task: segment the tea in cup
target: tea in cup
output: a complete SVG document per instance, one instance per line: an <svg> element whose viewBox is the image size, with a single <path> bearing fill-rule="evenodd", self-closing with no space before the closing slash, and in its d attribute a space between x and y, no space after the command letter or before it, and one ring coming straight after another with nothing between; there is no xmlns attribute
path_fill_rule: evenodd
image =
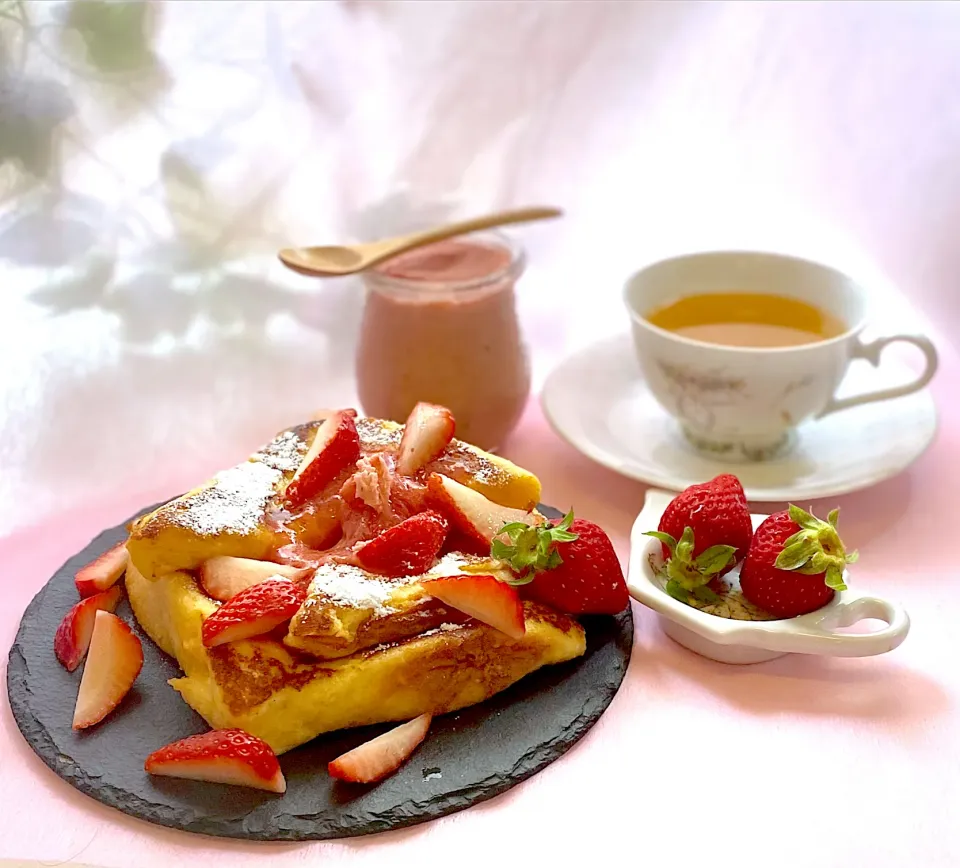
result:
<svg viewBox="0 0 960 868"><path fill-rule="evenodd" d="M738 460L765 460L783 453L792 445L795 428L805 421L863 404L899 397L921 389L931 380L937 369L937 351L925 336L896 334L865 343L859 338L868 318L865 291L848 276L823 264L778 254L730 251L692 254L658 262L636 273L625 286L625 301L630 314L635 351L642 372L654 397L680 424L687 439L700 451ZM842 398L835 395L851 361L860 357L878 366L883 349L895 342L908 342L922 351L926 362L924 371L911 383Z"/></svg>

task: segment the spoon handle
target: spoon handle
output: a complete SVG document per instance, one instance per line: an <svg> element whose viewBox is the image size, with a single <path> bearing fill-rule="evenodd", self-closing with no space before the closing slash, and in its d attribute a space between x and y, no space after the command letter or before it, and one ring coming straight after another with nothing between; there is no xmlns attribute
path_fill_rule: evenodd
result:
<svg viewBox="0 0 960 868"><path fill-rule="evenodd" d="M402 239L396 239L390 246L397 253L420 246L471 232L503 225L533 221L557 217L563 215L560 209L548 207L531 207L520 209L500 212L447 225L407 236Z"/></svg>

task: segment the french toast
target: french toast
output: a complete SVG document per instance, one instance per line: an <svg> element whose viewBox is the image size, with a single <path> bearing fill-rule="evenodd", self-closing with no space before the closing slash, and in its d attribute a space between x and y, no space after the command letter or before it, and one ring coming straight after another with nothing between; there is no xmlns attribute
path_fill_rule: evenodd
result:
<svg viewBox="0 0 960 868"><path fill-rule="evenodd" d="M332 417L285 430L244 462L131 524L126 584L133 613L153 642L176 659L184 675L170 683L214 728L239 728L263 740L278 754L335 729L448 712L485 700L540 667L573 659L585 652L585 634L577 620L532 599L522 600L510 584L517 576L490 555L491 540L510 521L535 528L546 521L536 510L541 485L532 473L452 438L452 430L439 442L431 433L412 439L413 428L340 411ZM204 630L268 583L211 588L203 569L215 560L258 568L259 581L294 575L303 603L278 626L264 620L241 639L213 646ZM460 577L466 585L481 579L514 600L515 612L503 617L492 600L464 606L442 601L436 582ZM425 556L423 539L407 540L407 557L396 569L372 558L373 544L389 536L409 538L423 523L442 530Z"/></svg>
<svg viewBox="0 0 960 868"><path fill-rule="evenodd" d="M217 474L213 479L133 522L128 545L131 561L145 578L152 579L173 571L197 569L204 561L221 554L262 560L291 540L289 533L268 521L277 494L288 483L311 445L322 420L316 420L285 430L243 463ZM504 506L524 510L532 509L540 499L540 480L509 461L453 439L426 469L444 474ZM355 422L363 455L396 454L402 438L403 426L387 420L359 419ZM337 530L337 518L333 510L320 510L301 518L298 536L309 544L321 547Z"/></svg>
<svg viewBox="0 0 960 868"><path fill-rule="evenodd" d="M306 601L291 621L284 642L287 646L324 659L341 657L372 646L402 640L445 624L463 622L468 617L430 596L421 581L440 576L457 574L464 565L480 563L484 558L452 552L424 574L387 582L358 568L347 565L332 565L319 568L311 582ZM341 599L338 603L330 604L329 586L335 583ZM487 565L486 570L504 578L504 568ZM344 589L350 598L343 601Z"/></svg>
<svg viewBox="0 0 960 868"><path fill-rule="evenodd" d="M201 624L218 605L201 592L195 580L185 572L170 573L158 581L147 581L132 564L127 571L126 583L131 606L142 627L162 649L176 658L185 675L170 683L213 728L239 728L265 741L278 755L329 731L360 725L410 719L422 714L450 712L485 700L540 667L580 657L585 649L585 632L575 620L534 603L525 603L525 634L521 640L511 639L496 629L474 620L464 624L449 623L393 644L379 646L336 660L320 661L297 654L275 639L250 639L207 650L201 642Z"/></svg>

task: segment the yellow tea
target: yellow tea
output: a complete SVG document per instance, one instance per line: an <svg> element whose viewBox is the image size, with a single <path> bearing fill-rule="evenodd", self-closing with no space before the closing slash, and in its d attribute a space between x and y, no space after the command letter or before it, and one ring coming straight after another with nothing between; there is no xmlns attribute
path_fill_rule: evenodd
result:
<svg viewBox="0 0 960 868"><path fill-rule="evenodd" d="M655 326L692 339L708 343L744 347L776 347L795 346L817 342L838 336L847 330L843 322L813 305L798 299L769 294L729 292L691 295L657 309L646 315L646 319Z"/></svg>

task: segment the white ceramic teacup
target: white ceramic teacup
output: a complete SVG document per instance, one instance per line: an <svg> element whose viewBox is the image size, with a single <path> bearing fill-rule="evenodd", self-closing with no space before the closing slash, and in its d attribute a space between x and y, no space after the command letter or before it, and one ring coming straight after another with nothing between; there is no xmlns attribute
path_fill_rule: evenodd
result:
<svg viewBox="0 0 960 868"><path fill-rule="evenodd" d="M925 336L897 334L864 343L859 336L866 324L867 306L864 290L848 276L823 264L778 254L755 252L722 251L690 254L654 263L632 276L625 286L625 301L630 314L636 356L650 390L662 406L677 419L689 441L699 450L736 460L765 460L783 452L791 446L793 430L802 422L866 403L899 397L921 389L933 378L938 362L935 347ZM656 327L645 318L656 309L690 295L727 292L775 294L800 299L839 319L847 328L840 336L796 346L754 348L705 343ZM883 349L895 342L911 343L925 355L926 365L921 375L908 384L843 398L835 394L851 360L862 358L877 366Z"/></svg>

